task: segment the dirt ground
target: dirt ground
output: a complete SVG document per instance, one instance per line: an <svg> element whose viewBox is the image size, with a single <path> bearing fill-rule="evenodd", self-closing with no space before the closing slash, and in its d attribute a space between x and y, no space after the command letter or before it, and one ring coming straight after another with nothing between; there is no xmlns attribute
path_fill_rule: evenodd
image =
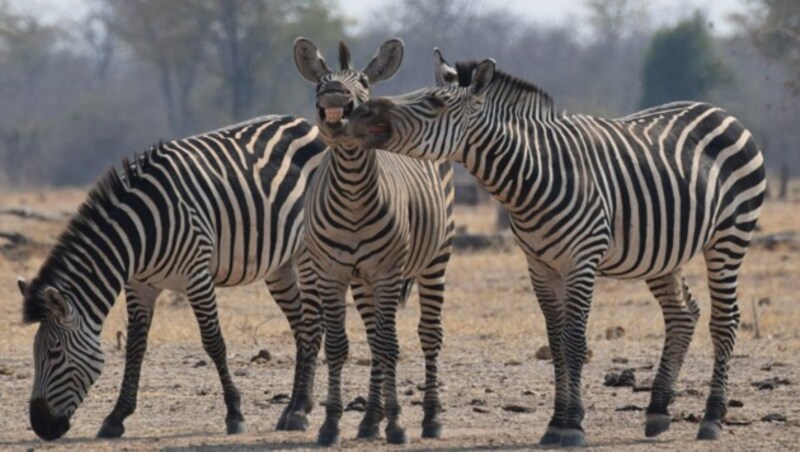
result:
<svg viewBox="0 0 800 452"><path fill-rule="evenodd" d="M106 369L72 419L72 429L61 440L50 443L39 440L29 427L27 405L32 383L32 342L36 327L21 325L21 299L14 281L17 275L32 278L68 217L83 199L83 190L1 192L0 209L26 207L49 216L50 222L0 214L0 233L23 233L29 240L21 245L0 237L0 448L16 450L48 449L105 450L247 450L312 448L325 410L316 406L308 433L274 432L274 425L283 407L279 396L290 392L294 352L288 325L263 285L218 290L221 318L235 381L242 394L247 433L230 437L225 435L225 410L215 370L203 352L194 318L186 301L170 293L159 300L141 381L138 411L127 420L125 438L106 442L93 439L102 420L114 405L123 373L124 353L118 347L118 332L125 331L124 301L117 302L103 329ZM400 394L410 445L399 447L354 440L361 412L347 411L342 419L342 449L534 449L549 417L553 396L551 363L536 358L537 349L546 344L544 321L530 289L521 252L513 248L455 254L450 262L445 308L445 345L440 360L444 427L442 440L420 440L421 394L415 386L423 381L423 366L416 331L418 304L415 296L398 316L402 352L399 368ZM795 243L753 246L740 279L742 325L731 369L730 397L743 405L730 408L722 440L712 446L714 450L798 450L800 446L800 230L800 203L770 203L763 210L759 237L782 232L797 232ZM702 260L696 259L687 268L689 283L700 300L703 315L677 386L679 395L671 410L676 419L670 430L654 440L644 439L644 409L650 393L604 386L605 374L633 368L638 385L653 377L664 335L660 310L643 283L602 280L598 284L589 323L591 359L584 369L585 430L591 447L606 450L708 450L711 445L693 440L703 408L712 366L712 351L707 327L709 307ZM351 304L347 319L352 352L344 372L346 401L367 393L368 350L360 320ZM494 206L458 209L458 222L472 232L491 232L494 227ZM324 400L326 369L321 364L317 377L317 402ZM273 356L267 363L250 363L250 357L267 348ZM775 377L779 383L774 389L758 389L752 384ZM507 411L509 405L522 406L526 412ZM763 417L775 414L781 420L766 422Z"/></svg>

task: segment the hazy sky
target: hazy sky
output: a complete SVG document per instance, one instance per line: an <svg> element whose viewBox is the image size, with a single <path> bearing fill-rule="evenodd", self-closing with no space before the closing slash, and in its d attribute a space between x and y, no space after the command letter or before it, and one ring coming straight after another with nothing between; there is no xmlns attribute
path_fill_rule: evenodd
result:
<svg viewBox="0 0 800 452"><path fill-rule="evenodd" d="M726 17L733 12L742 11L746 6L748 0L638 0L650 2L655 25L670 24L689 16L697 9L703 10L714 24L714 32L724 34L730 32L732 28ZM488 9L504 8L529 20L544 24L559 24L583 16L583 2L579 0L483 0L481 3ZM86 2L81 0L11 0L12 5L16 8L23 9L49 21L69 21L80 17L86 11ZM371 17L372 13L392 4L392 0L337 0L345 14L356 21L356 29Z"/></svg>

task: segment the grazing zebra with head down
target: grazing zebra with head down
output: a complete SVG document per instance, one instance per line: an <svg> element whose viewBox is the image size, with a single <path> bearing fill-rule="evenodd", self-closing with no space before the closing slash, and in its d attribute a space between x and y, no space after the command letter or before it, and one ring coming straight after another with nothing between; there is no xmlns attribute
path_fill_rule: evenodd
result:
<svg viewBox="0 0 800 452"><path fill-rule="evenodd" d="M186 293L199 325L204 348L215 363L222 385L227 411L227 431L234 434L244 429L240 398L227 367L225 345L220 329L214 290L216 286L234 286L265 279L271 293L289 321L295 337L298 356L292 402L284 412L278 428L303 428L286 420L291 412L310 411L314 367L301 370L303 341L319 335L314 324L303 324L303 309L314 300L301 300L296 267L304 280L312 277L302 256L303 203L309 180L326 150L316 128L304 120L286 116L269 116L201 135L157 145L131 162L124 162L121 174L113 169L102 178L63 233L35 279L28 283L18 280L24 299L24 321L40 323L34 342L35 379L30 404L30 421L37 435L48 440L59 438L68 430L70 418L102 370L103 358L99 340L103 322L121 289L125 291L129 318L125 372L118 401L97 435L101 437L118 437L124 433L123 420L135 411L140 371L157 296L164 288Z"/></svg>
<svg viewBox="0 0 800 452"><path fill-rule="evenodd" d="M403 443L407 441L404 429L399 422L400 407L397 399L396 366L399 350L395 326L396 311L406 298L414 280L418 284L421 308L419 334L425 357L426 375L422 437L438 437L440 433L437 361L443 337L441 315L445 286L445 268L449 258L454 227L452 169L449 163L421 162L355 145L343 138L348 116L353 109L368 99L371 85L393 76L402 61L403 47L401 40L388 40L362 72L352 68L348 47L340 43L340 71L331 71L312 42L299 37L295 43L295 61L301 75L317 85L318 124L322 138L332 151L324 158L306 200L306 234L309 256L318 277L316 289L324 310L325 328L325 350L329 367L329 386L325 421L319 432L318 443L325 445L336 443L339 435L338 423L342 415L341 371L349 350L345 329L345 290L352 280L364 285L367 296L355 301L373 314L364 318L373 359L367 410L357 432L359 438L375 437L384 415L387 419L386 436L389 443ZM386 400L382 410L381 396Z"/></svg>
<svg viewBox="0 0 800 452"><path fill-rule="evenodd" d="M737 278L764 197L765 179L762 156L750 134L735 118L715 106L688 101L655 107L618 120L579 115L556 116L550 97L535 86L495 70L494 60L456 65L460 86L425 89L402 96L372 99L352 113L348 131L363 145L424 159L440 160L451 159L460 162L508 209L516 238L527 257L530 278L545 318L555 370L555 411L540 444L568 446L584 445L581 373L586 347L586 322L597 276L645 280L662 309L666 325L666 338L647 413L646 436L654 436L669 428L668 406L674 397L674 385L700 312L682 276L681 267L693 256L702 252L706 261L711 299L710 330L714 347L714 369L705 414L699 428L698 439L718 439L727 404L727 374L739 318L736 294Z"/></svg>

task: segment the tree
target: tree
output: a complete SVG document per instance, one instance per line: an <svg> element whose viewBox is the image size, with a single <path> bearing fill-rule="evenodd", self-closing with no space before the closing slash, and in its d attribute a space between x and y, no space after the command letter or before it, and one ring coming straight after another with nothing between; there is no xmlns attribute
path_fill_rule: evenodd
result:
<svg viewBox="0 0 800 452"><path fill-rule="evenodd" d="M104 0L105 11L96 15L107 20L108 30L130 47L136 56L152 65L157 70L171 131L181 137L193 129L193 110L191 106L192 95L199 73L205 62L209 30L212 20L209 2L202 0L186 0L165 2L157 0L130 0L124 1Z"/></svg>
<svg viewBox="0 0 800 452"><path fill-rule="evenodd" d="M667 102L686 99L704 99L712 89L726 81L729 77L726 68L715 58L712 41L703 16L697 12L693 18L682 22L671 28L663 29L654 35L645 53L643 65L641 107L647 107Z"/></svg>

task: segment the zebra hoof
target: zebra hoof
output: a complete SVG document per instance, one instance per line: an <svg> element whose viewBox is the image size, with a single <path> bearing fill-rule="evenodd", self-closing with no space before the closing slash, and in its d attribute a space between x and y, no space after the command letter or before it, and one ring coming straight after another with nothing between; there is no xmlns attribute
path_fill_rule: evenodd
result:
<svg viewBox="0 0 800 452"><path fill-rule="evenodd" d="M561 429L552 426L548 426L545 433L542 437L539 442L539 447L559 447L561 444Z"/></svg>
<svg viewBox="0 0 800 452"><path fill-rule="evenodd" d="M332 426L328 426L324 424L320 429L318 435L317 444L320 446L329 447L338 444L339 440L340 433L338 427Z"/></svg>
<svg viewBox="0 0 800 452"><path fill-rule="evenodd" d="M583 431L578 429L563 429L561 432L561 436L560 447L565 448L578 447L582 447L586 446L585 435Z"/></svg>
<svg viewBox="0 0 800 452"><path fill-rule="evenodd" d="M229 435L244 433L245 431L245 424L243 420L239 419L234 419L226 421L227 433Z"/></svg>
<svg viewBox="0 0 800 452"><path fill-rule="evenodd" d="M423 424L421 437L424 439L436 439L441 438L442 426L440 422L436 421L431 421Z"/></svg>
<svg viewBox="0 0 800 452"><path fill-rule="evenodd" d="M657 436L658 435L669 429L672 417L668 414L657 414L647 414L646 417L645 434L648 438Z"/></svg>
<svg viewBox="0 0 800 452"><path fill-rule="evenodd" d="M406 434L405 429L399 426L387 426L385 433L386 433L386 440L388 444L396 444L396 445L408 443L408 439Z"/></svg>
<svg viewBox="0 0 800 452"><path fill-rule="evenodd" d="M709 421L703 420L700 424L699 430L697 436L697 440L717 440L721 438L722 432L722 427L720 421Z"/></svg>
<svg viewBox="0 0 800 452"><path fill-rule="evenodd" d="M363 423L359 425L357 436L357 439L376 439L379 435L379 424Z"/></svg>
<svg viewBox="0 0 800 452"><path fill-rule="evenodd" d="M100 429L97 434L97 438L106 439L120 438L124 434L125 430L123 423L112 423L107 421L102 424Z"/></svg>
<svg viewBox="0 0 800 452"><path fill-rule="evenodd" d="M288 414L284 421L283 428L278 430L293 431L306 431L309 426L309 422L307 417L305 413L301 412L293 412Z"/></svg>

